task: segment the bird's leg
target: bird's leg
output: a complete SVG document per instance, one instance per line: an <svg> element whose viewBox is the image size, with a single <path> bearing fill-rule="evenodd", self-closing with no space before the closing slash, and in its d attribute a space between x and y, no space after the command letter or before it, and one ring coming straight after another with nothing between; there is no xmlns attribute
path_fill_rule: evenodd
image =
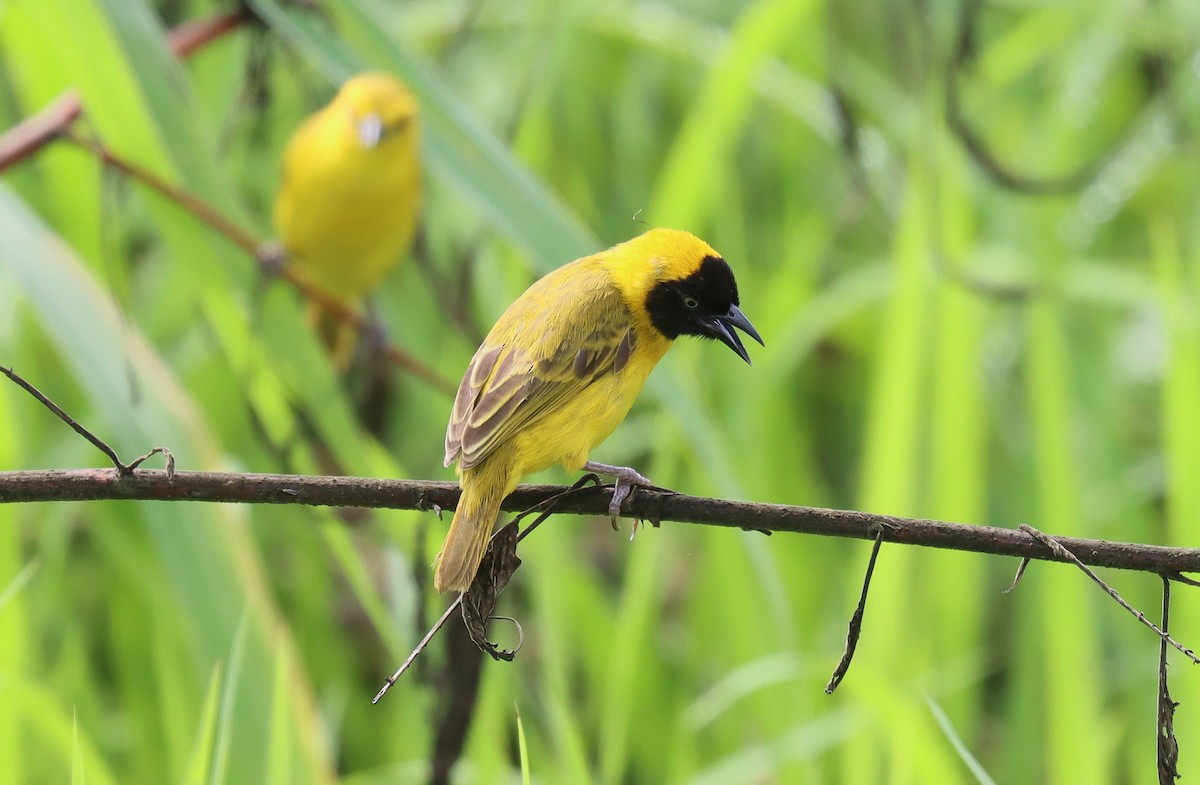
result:
<svg viewBox="0 0 1200 785"><path fill-rule="evenodd" d="M616 481L611 501L609 507L609 512L613 527L617 529L617 519L620 515L622 504L636 487L653 487L652 481L630 467L616 466L590 461L585 464L583 468L588 471L613 477Z"/></svg>
<svg viewBox="0 0 1200 785"><path fill-rule="evenodd" d="M389 333L388 328L374 300L369 298L365 304L365 314L363 335L369 355L383 355L389 346Z"/></svg>

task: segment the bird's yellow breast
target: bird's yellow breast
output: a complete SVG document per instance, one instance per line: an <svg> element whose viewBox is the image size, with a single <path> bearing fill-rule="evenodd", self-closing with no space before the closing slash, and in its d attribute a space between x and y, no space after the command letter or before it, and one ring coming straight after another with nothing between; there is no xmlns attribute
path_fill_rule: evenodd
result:
<svg viewBox="0 0 1200 785"><path fill-rule="evenodd" d="M665 353L671 343L663 339L659 341L646 340L632 352L627 365L620 371L600 378L576 394L569 405L558 408L527 428L515 434L512 440L520 466L519 474L524 475L559 464L571 471L581 470L593 448L612 434L628 413L651 372Z"/></svg>

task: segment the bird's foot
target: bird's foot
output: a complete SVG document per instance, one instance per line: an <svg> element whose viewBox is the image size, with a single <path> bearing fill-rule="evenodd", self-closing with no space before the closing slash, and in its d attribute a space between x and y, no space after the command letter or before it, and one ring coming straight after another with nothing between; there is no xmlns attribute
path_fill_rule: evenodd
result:
<svg viewBox="0 0 1200 785"><path fill-rule="evenodd" d="M623 503L637 487L654 487L652 481L630 467L615 466L589 461L583 468L588 471L613 477L616 481L608 510L613 528L617 529L617 520L620 515ZM637 528L635 524L634 530L635 534Z"/></svg>

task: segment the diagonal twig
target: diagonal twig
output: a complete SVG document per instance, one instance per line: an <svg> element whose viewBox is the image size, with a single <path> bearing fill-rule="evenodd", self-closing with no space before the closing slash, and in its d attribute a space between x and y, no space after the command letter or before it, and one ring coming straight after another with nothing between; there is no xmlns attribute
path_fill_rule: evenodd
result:
<svg viewBox="0 0 1200 785"><path fill-rule="evenodd" d="M515 544L522 540L553 514L555 505L593 484L599 484L599 479L594 473L585 475L572 486L533 505L519 513L510 522L493 534L489 544L489 553L493 553L492 546L499 537L510 531L527 515L542 510L540 515L512 540L513 553L515 557ZM422 638L407 658L386 681L371 701L375 705L413 664L448 620L455 610L461 606L465 609L464 600L465 594L459 594ZM508 617L493 617L489 615L495 604L495 596L504 586L500 585L490 596L490 602L484 611L478 604L482 601L476 596L472 596L472 602L476 604L473 615L507 619L516 624L522 643L524 636L520 624ZM477 645L495 658L511 660L512 656L502 656L517 652L499 652L493 647L482 646L476 636L472 635ZM473 583L470 594L474 595L477 586L494 584L499 579L480 574ZM501 577L504 585L521 562L518 558L515 565L509 564L509 572ZM464 619L470 627L471 620L467 618L464 609Z"/></svg>
<svg viewBox="0 0 1200 785"><path fill-rule="evenodd" d="M1111 587L1077 557L1054 538L1044 534L1028 524L1020 524L1019 529L1043 544L1063 560L1073 563L1104 590L1115 601L1145 626L1153 631L1166 643L1177 649L1194 663L1200 664L1200 658L1190 649L1176 641L1141 612L1124 600L1116 590Z"/></svg>
<svg viewBox="0 0 1200 785"><path fill-rule="evenodd" d="M443 626L453 613L462 604L462 595L460 594L443 613L430 629L426 633L408 657L392 675L386 679L383 685L372 700L372 704L377 704L381 699L424 650L432 639Z"/></svg>
<svg viewBox="0 0 1200 785"><path fill-rule="evenodd" d="M86 428L29 382L9 368L0 366L0 371L11 380L31 395L75 431L107 456L119 472L125 473L125 466L116 453L110 446Z"/></svg>
<svg viewBox="0 0 1200 785"><path fill-rule="evenodd" d="M0 135L0 172L34 155L42 148L56 140L82 114L81 98L75 89L67 89L56 98L45 109L26 118ZM203 46L228 34L253 18L248 7L212 17L185 23L168 32L168 44L175 57L185 58Z"/></svg>
<svg viewBox="0 0 1200 785"><path fill-rule="evenodd" d="M146 460L156 454L164 454L166 461L166 471L169 479L173 478L175 469L174 459L169 450L163 447L157 447L128 464L123 463L113 448L85 427L29 382L10 368L0 367L0 372L27 392L81 436L107 456L114 465L120 477L129 477Z"/></svg>

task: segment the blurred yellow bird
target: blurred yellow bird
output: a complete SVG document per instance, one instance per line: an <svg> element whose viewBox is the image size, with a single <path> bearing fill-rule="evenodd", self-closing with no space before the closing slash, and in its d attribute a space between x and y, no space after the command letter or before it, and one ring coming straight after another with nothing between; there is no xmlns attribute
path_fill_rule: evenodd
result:
<svg viewBox="0 0 1200 785"><path fill-rule="evenodd" d="M705 242L685 231L655 229L624 243L561 267L533 284L500 317L470 362L456 396L446 436L445 464L457 461L462 495L437 561L435 588L466 592L476 575L501 503L523 476L560 463L573 472L584 469L617 478L609 513L615 518L631 489L650 482L633 469L590 462L587 455L622 422L651 371L680 334L721 340L749 364L749 356L735 328L761 343L760 335L740 310L737 284L728 263Z"/></svg>
<svg viewBox="0 0 1200 785"><path fill-rule="evenodd" d="M402 82L389 74L370 72L350 78L329 104L311 116L292 136L284 152L281 181L274 208L275 227L292 269L303 279L344 305L354 304L378 286L412 241L421 199L419 148L418 102ZM335 358L347 359L353 344L352 330L336 330L330 344ZM316 306L312 313L318 324L324 316Z"/></svg>

